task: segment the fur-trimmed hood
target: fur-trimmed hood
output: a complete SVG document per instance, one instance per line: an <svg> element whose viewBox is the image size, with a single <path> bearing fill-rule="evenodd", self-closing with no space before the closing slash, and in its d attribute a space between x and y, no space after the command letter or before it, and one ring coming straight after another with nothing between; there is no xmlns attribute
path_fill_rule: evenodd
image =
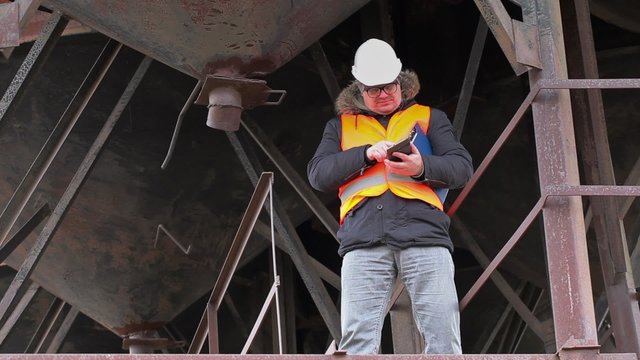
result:
<svg viewBox="0 0 640 360"><path fill-rule="evenodd" d="M335 102L335 107L338 115L347 114L359 114L369 112L369 110L365 105L360 91L358 87L357 81L354 81L341 91ZM410 70L404 70L397 76L402 90L402 103L413 100L420 90L420 85L417 74Z"/></svg>

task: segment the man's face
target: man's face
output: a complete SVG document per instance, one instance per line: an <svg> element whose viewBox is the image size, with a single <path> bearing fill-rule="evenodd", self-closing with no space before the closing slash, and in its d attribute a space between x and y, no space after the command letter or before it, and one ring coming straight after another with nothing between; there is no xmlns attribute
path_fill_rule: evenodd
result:
<svg viewBox="0 0 640 360"><path fill-rule="evenodd" d="M367 87L361 92L365 104L370 111L383 115L387 115L392 113L400 106L401 100L401 86L395 82L394 83L386 84L371 87Z"/></svg>

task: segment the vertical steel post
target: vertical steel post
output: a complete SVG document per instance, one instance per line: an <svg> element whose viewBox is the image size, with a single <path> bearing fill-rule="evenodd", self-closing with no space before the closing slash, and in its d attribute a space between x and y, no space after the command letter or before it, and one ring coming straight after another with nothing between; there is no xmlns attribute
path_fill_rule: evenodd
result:
<svg viewBox="0 0 640 360"><path fill-rule="evenodd" d="M590 200L600 259L617 351L640 354L640 311L635 293L635 286L632 274L624 224L619 209L619 200L613 197L591 197ZM600 88L587 90L573 90L571 96L578 142L583 160L585 178L590 184L603 185L616 185L608 138L603 104ZM599 77L590 18L589 3L584 0L576 0L569 2L562 2L563 19L567 41L579 45L568 49L567 56L569 72L572 78L586 78L595 79Z"/></svg>
<svg viewBox="0 0 640 360"><path fill-rule="evenodd" d="M557 349L564 350L597 347L598 343L594 313L581 198L575 197L558 196L549 198L543 209L543 216L548 269ZM532 105L540 185L542 193L548 185L579 185L579 180L576 150L570 100L568 90L542 89ZM532 88L542 79L567 79L567 73L559 3L554 0L531 0L537 7L537 22L539 29L540 52L543 70L529 70L529 80Z"/></svg>

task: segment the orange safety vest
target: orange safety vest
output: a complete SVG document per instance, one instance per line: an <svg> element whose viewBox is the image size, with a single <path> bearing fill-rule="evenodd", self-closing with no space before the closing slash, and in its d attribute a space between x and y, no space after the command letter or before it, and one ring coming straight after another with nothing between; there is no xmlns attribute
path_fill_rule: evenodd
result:
<svg viewBox="0 0 640 360"><path fill-rule="evenodd" d="M442 202L430 186L414 180L410 177L387 172L384 163L377 163L371 167L367 169L359 176L341 186L338 194L341 201L340 214L340 224L348 212L367 197L379 196L389 189L397 196L407 199L419 199L443 211ZM417 123L426 135L428 131L430 118L430 107L415 104L404 110L395 113L391 118L386 129L372 116L345 114L341 116L342 133L341 140L341 147L343 151L351 148L370 144L372 145L382 140L397 142L408 136Z"/></svg>

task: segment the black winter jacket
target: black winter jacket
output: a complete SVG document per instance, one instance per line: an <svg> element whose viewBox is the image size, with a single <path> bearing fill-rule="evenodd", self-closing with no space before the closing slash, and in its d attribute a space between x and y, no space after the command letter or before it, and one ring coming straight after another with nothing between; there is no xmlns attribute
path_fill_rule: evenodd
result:
<svg viewBox="0 0 640 360"><path fill-rule="evenodd" d="M448 233L450 220L446 214L431 205L419 200L401 198L388 191L381 195L364 200L348 213L338 231L338 237L341 243L338 253L342 256L353 249L385 245L395 249L402 249L414 246L444 246L453 252L453 245ZM369 165L366 155L366 146L353 148L345 151L341 151L341 126L339 118L334 118L327 123L323 136L314 156L309 163L307 171L310 183L316 189L324 192L337 191L339 187ZM471 157L467 151L455 138L451 124L444 112L432 108L428 136L433 151L433 155L423 155L424 178L444 181L452 189L464 186L473 172ZM363 114L374 115L385 128L392 115L383 116L370 113L366 109L356 85L352 84L342 91L336 102L338 113ZM399 75L403 98L401 110L415 103L413 99L419 90L419 83L416 75L408 70Z"/></svg>

